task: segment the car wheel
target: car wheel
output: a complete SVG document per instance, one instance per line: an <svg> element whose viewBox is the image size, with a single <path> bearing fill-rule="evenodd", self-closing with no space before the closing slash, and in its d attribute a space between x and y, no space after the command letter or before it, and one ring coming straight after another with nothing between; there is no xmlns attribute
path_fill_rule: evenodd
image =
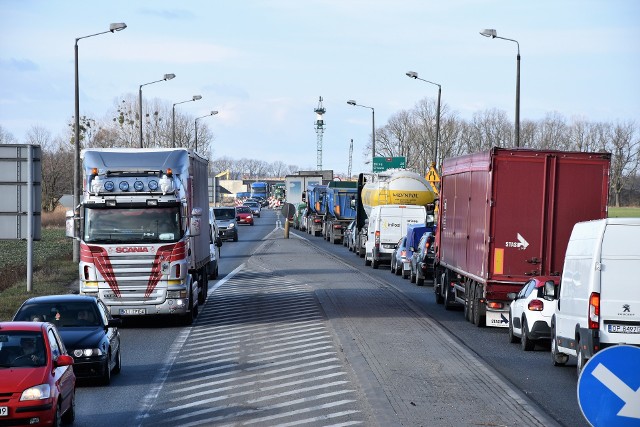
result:
<svg viewBox="0 0 640 427"><path fill-rule="evenodd" d="M509 327L508 329L509 343L516 343L518 342L518 338L519 337L515 336L513 328L513 320L510 312L509 315Z"/></svg>
<svg viewBox="0 0 640 427"><path fill-rule="evenodd" d="M423 286L424 284L424 278L418 277L420 276L416 275L416 284L419 286Z"/></svg>
<svg viewBox="0 0 640 427"><path fill-rule="evenodd" d="M585 365L587 361L587 359L584 354L583 345L582 341L579 338L578 342L578 346L576 352L577 357L576 368L578 377L579 377L581 372Z"/></svg>
<svg viewBox="0 0 640 427"><path fill-rule="evenodd" d="M116 355L115 365L112 372L114 373L112 374L119 374L121 371L121 352L119 348Z"/></svg>
<svg viewBox="0 0 640 427"><path fill-rule="evenodd" d="M74 422L75 418L75 390L71 395L70 397L71 401L70 405L66 412L60 417L60 420L62 424L71 424Z"/></svg>
<svg viewBox="0 0 640 427"><path fill-rule="evenodd" d="M395 269L394 260L392 259L390 266L390 272L393 274L395 274Z"/></svg>
<svg viewBox="0 0 640 427"><path fill-rule="evenodd" d="M366 257L366 253L364 257L365 259L365 266L369 266L371 265L371 261Z"/></svg>
<svg viewBox="0 0 640 427"><path fill-rule="evenodd" d="M234 235L233 240L235 242L239 241L238 240L238 236L237 231Z"/></svg>
<svg viewBox="0 0 640 427"><path fill-rule="evenodd" d="M109 352L105 361L104 371L101 380L101 384L106 386L107 384L108 386L111 382L111 373L110 362L111 356L110 352Z"/></svg>
<svg viewBox="0 0 640 427"><path fill-rule="evenodd" d="M528 325L526 319L527 318L523 318L521 324L522 324L521 331L521 345L523 350L526 351L530 351L534 350L535 346L535 341L531 339L528 335Z"/></svg>
<svg viewBox="0 0 640 427"><path fill-rule="evenodd" d="M410 275L410 277L409 278L411 283L415 283L416 279L416 275L414 274L413 270L411 270Z"/></svg>
<svg viewBox="0 0 640 427"><path fill-rule="evenodd" d="M560 353L557 346L557 342L555 336L555 331L552 330L551 337L551 351L552 361L554 366L563 366L568 362L569 356L565 354Z"/></svg>
<svg viewBox="0 0 640 427"><path fill-rule="evenodd" d="M409 277L409 273L404 270L404 267L402 267L402 271L401 274L403 279L408 279Z"/></svg>

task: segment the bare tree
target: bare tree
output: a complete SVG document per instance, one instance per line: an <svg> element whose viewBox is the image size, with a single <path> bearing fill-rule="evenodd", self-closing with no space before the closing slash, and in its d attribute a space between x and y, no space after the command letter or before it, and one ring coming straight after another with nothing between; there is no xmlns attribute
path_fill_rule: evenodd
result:
<svg viewBox="0 0 640 427"><path fill-rule="evenodd" d="M634 125L630 122L625 123L618 123L614 126L608 126L609 139L610 143L608 147L612 155L612 160L610 174L610 181L616 207L620 207L620 194L623 189L637 175L640 159L640 142Z"/></svg>
<svg viewBox="0 0 640 427"><path fill-rule="evenodd" d="M16 139L11 133L7 131L0 125L0 144L17 144L17 140Z"/></svg>

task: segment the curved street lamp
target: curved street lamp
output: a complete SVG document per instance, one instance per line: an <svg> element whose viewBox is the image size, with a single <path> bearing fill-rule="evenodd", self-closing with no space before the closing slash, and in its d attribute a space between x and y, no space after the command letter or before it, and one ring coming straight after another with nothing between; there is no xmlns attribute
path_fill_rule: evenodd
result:
<svg viewBox="0 0 640 427"><path fill-rule="evenodd" d="M373 166L375 154L375 111L373 107L357 104L355 100L349 100L348 99L347 104L354 106L359 106L364 108L368 108L372 110L372 169L373 171Z"/></svg>
<svg viewBox="0 0 640 427"><path fill-rule="evenodd" d="M515 119L515 139L516 147L519 147L520 114L520 53L519 44L516 40L497 36L497 31L494 29L485 29L480 32L482 36L490 38L496 38L514 42L517 44L517 65L516 88L516 96Z"/></svg>
<svg viewBox="0 0 640 427"><path fill-rule="evenodd" d="M426 80L419 77L417 72L409 71L405 73L408 77L419 80L438 86L437 112L436 121L436 138L434 152L434 159L433 166L437 168L439 140L440 121L441 111L441 85L437 83Z"/></svg>
<svg viewBox="0 0 640 427"><path fill-rule="evenodd" d="M195 132L195 151L197 152L198 145L197 134L197 121L200 119L204 118L218 114L218 112L219 111L215 110L213 111L212 111L208 114L203 116L197 117L194 122Z"/></svg>
<svg viewBox="0 0 640 427"><path fill-rule="evenodd" d="M196 101L202 99L202 95L193 95L192 99L176 103L173 104L172 109L172 147L175 148L175 106L183 103Z"/></svg>
<svg viewBox="0 0 640 427"><path fill-rule="evenodd" d="M78 41L87 38L109 33L114 33L123 30L128 26L124 23L111 23L108 31L101 32L76 38L74 47L75 61L75 109L74 132L74 175L73 196L74 212L79 203L81 190L80 152L79 97L79 78ZM73 262L79 262L79 240L74 239L73 246Z"/></svg>
<svg viewBox="0 0 640 427"><path fill-rule="evenodd" d="M164 81L170 80L175 78L175 74L165 74L163 79L158 80L143 84L139 85L139 114L140 122L139 126L140 136L139 138L140 148L143 148L143 127L142 104L142 87L148 85Z"/></svg>

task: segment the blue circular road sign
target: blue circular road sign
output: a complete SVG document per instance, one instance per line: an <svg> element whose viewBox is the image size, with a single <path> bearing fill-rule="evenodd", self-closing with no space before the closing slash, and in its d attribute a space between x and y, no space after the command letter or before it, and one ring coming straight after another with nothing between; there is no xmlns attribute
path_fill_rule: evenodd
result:
<svg viewBox="0 0 640 427"><path fill-rule="evenodd" d="M578 399L582 413L590 424L595 427L615 426L620 427L640 427L640 347L625 345L617 345L600 351L593 356L584 367L578 382Z"/></svg>

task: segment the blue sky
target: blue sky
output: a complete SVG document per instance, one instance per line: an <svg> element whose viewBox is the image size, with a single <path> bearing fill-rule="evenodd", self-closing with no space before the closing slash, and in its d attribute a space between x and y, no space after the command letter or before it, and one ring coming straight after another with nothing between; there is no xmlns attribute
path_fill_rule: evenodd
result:
<svg viewBox="0 0 640 427"><path fill-rule="evenodd" d="M176 103L200 94L204 99L175 107L196 117L218 109L219 115L206 119L214 134L213 157L251 158L295 164L304 169L316 169L315 112L320 95L326 108L322 168L347 172L349 141L354 140L353 173L370 169L364 165L370 153L364 149L371 132L371 110L347 105L349 98L375 109L376 126L382 126L396 111L413 108L422 97L437 97L437 87L405 77L405 71L417 71L422 78L442 84L442 102L468 120L475 112L491 108L503 109L513 121L515 97L516 43L479 36L481 29L496 28L499 36L519 40L521 55L521 118L537 120L552 112L599 121L640 120L640 0L572 1L454 0L358 0L188 1L0 0L0 125L22 142L31 125L43 126L56 135L66 134L74 109L74 39L107 30L110 22L126 22L128 29L79 41L80 113L106 120L120 97L137 94L138 85L160 79L166 73L175 73L176 79L143 87L144 98Z"/></svg>

